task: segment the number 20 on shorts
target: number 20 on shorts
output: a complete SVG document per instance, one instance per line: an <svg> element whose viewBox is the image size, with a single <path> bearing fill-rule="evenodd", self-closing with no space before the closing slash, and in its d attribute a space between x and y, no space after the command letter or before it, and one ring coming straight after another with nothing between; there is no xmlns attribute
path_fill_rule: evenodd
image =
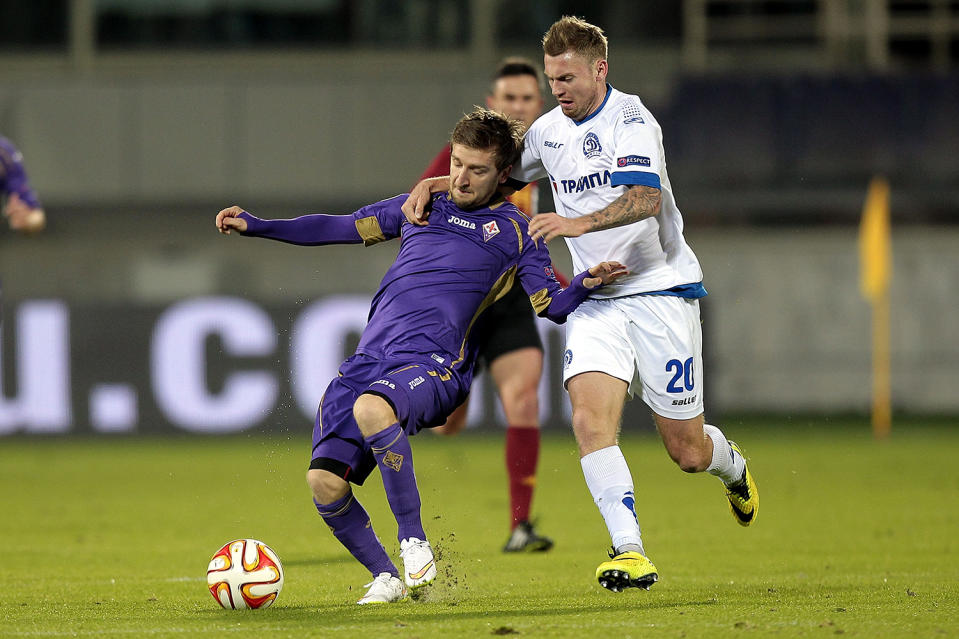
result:
<svg viewBox="0 0 959 639"><path fill-rule="evenodd" d="M678 359L672 359L667 362L665 369L668 372L673 372L673 375L666 387L667 393L681 393L685 391L692 391L694 388L693 363L693 358L691 357L682 362ZM679 385L682 378L682 386Z"/></svg>

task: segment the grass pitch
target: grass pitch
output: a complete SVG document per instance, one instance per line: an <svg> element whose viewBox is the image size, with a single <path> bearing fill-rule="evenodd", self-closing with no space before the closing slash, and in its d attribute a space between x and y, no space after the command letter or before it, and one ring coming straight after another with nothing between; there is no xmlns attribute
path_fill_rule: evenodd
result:
<svg viewBox="0 0 959 639"><path fill-rule="evenodd" d="M609 537L584 484L571 434L554 432L544 437L535 507L541 529L558 542L550 554L502 555L508 521L501 435L468 433L452 440L424 433L412 440L427 532L439 556L440 578L423 600L384 606L355 606L369 575L335 540L314 511L304 480L310 434L219 438L9 439L0 441L2 571L0 575L0 636L67 636L458 637L509 635L536 637L831 637L959 636L959 547L958 424L897 423L890 441L874 442L865 423L782 421L759 424L726 423L723 428L744 447L762 496L757 524L746 530L734 523L716 478L683 474L667 458L658 439L650 433L625 433L622 446L633 471L646 547L662 578L651 591L606 592L592 577ZM276 550L285 566L286 586L274 606L262 611L222 611L206 590L205 569L211 554L228 540L244 537L260 538ZM392 556L398 556L395 527L376 474L358 493Z"/></svg>

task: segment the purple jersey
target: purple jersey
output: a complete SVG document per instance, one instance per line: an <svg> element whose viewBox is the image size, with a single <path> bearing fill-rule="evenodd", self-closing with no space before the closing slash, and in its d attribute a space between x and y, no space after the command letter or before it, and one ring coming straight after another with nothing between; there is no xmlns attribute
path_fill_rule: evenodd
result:
<svg viewBox="0 0 959 639"><path fill-rule="evenodd" d="M40 208L40 203L36 194L30 186L23 163L22 153L7 139L0 135L0 195L6 196L15 192L30 208Z"/></svg>
<svg viewBox="0 0 959 639"><path fill-rule="evenodd" d="M432 210L428 226L409 225L400 208L409 195L405 194L369 205L347 216L310 215L290 220L262 220L242 213L248 224L246 235L260 236L297 244L363 243L369 245L400 236L402 244L397 257L385 275L373 299L367 324L356 352L380 359L430 360L452 370L469 381L476 354L469 336L478 316L495 301L507 293L517 278L538 314L561 324L590 291L581 284L587 273L579 274L567 289L562 289L554 276L546 244L528 238L528 218L509 202L499 199L487 207L464 211L454 204L447 193L433 195Z"/></svg>

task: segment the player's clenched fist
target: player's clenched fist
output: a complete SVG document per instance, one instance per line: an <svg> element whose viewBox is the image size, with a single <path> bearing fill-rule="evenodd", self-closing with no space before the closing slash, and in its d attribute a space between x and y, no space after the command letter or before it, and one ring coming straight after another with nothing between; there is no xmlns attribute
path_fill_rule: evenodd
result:
<svg viewBox="0 0 959 639"><path fill-rule="evenodd" d="M232 206L220 211L217 215L215 220L215 224L220 233L226 234L230 234L232 229L234 229L241 233L247 231L247 222L242 218L238 217L241 212L246 212L238 206Z"/></svg>
<svg viewBox="0 0 959 639"><path fill-rule="evenodd" d="M583 278L583 285L587 288L592 289L602 285L608 284L622 276L628 274L628 271L623 264L615 261L605 261L589 269L589 273L591 277Z"/></svg>
<svg viewBox="0 0 959 639"><path fill-rule="evenodd" d="M11 229L29 234L39 233L45 228L46 220L44 210L38 207L31 207L21 198L17 192L12 192L9 197L2 214L8 218L8 222Z"/></svg>

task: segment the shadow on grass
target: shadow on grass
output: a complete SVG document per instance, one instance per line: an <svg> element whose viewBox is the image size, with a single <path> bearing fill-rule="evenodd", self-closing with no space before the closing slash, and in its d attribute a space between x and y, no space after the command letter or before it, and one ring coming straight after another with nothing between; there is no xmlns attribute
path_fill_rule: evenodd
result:
<svg viewBox="0 0 959 639"><path fill-rule="evenodd" d="M294 566L321 566L331 564L336 564L355 563L356 561L352 556L346 555L340 556L318 557L308 557L289 559L283 559L281 564L285 567Z"/></svg>
<svg viewBox="0 0 959 639"><path fill-rule="evenodd" d="M403 620L416 621L460 620L482 619L492 616L519 617L527 618L532 617L558 617L594 613L610 613L610 607L602 604L595 605L574 605L565 607L521 609L515 607L485 608L481 610L467 610L461 611L451 610L430 612L426 610L402 615ZM665 610L675 608L702 607L716 605L717 600L711 599L700 601L683 601L643 602L642 607L648 610L654 609Z"/></svg>
<svg viewBox="0 0 959 639"><path fill-rule="evenodd" d="M352 604L320 605L316 606L300 605L285 606L281 604L267 611L236 611L243 615L243 620L271 624L281 621L322 618L325 624L331 625L355 622L359 623L392 621L417 622L464 621L494 617L558 617L574 615L608 613L612 609L607 603L585 604L549 608L483 607L479 610L465 604L462 610L456 610L457 605L449 602L419 603L406 601L401 603L387 606L362 607ZM642 603L643 608L649 610L663 610L712 606L717 604L716 598L698 601L647 601ZM216 609L200 612L201 616L212 618L234 613Z"/></svg>

